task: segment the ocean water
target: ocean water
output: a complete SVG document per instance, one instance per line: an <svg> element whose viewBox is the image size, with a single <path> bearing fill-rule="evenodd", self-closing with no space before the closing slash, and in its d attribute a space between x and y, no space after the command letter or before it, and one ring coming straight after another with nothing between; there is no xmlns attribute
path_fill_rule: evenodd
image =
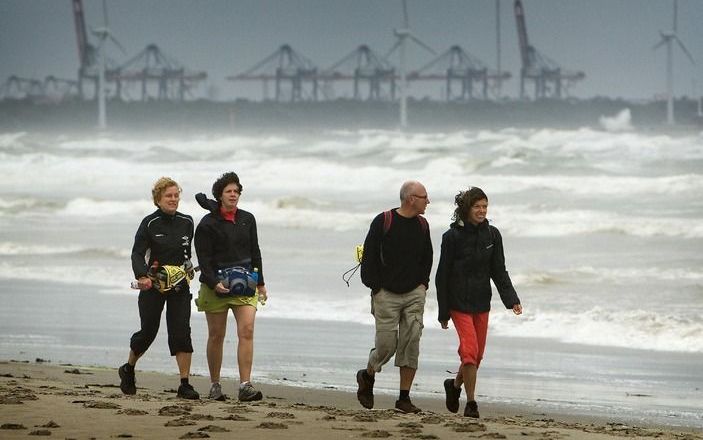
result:
<svg viewBox="0 0 703 440"><path fill-rule="evenodd" d="M362 367L373 337L368 293L356 275L348 288L340 274L354 266L353 247L362 241L374 214L398 205L398 190L403 180L418 179L426 185L431 201L427 211L437 262L442 234L449 225L455 193L469 185L482 187L490 199L488 218L504 235L507 266L525 309L517 318L494 299L486 361L481 369L478 392L484 400L619 414L626 418L703 427L703 381L699 374L703 356L703 132L665 134L642 131L583 128L578 130L515 129L443 132L345 131L279 134L165 136L113 133L100 135L0 133L0 291L2 300L0 358L47 357L65 362L113 365L124 359L129 337L138 323L135 292L128 288L132 277L128 256L140 219L153 210L149 189L160 175L172 176L184 187L180 210L199 220L205 213L192 198L196 192L207 192L221 172L236 170L245 188L239 206L256 214L270 299L259 315L255 376L263 380L354 389L353 372ZM441 378L457 367L454 332L439 330L434 289L431 285L426 310L422 360L415 391L431 394L441 391ZM166 371L174 369L161 338L139 366ZM204 374L204 318L194 311L192 324L197 348L194 369ZM397 377L391 366L378 385L393 393Z"/></svg>

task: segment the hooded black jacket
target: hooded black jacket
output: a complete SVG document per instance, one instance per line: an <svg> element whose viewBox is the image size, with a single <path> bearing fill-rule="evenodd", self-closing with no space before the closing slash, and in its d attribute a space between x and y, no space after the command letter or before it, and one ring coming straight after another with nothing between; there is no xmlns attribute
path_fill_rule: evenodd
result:
<svg viewBox="0 0 703 440"><path fill-rule="evenodd" d="M264 277L261 254L258 242L257 228L254 215L238 207L233 224L221 216L217 202L205 198L204 194L197 194L196 199L202 207L211 211L202 218L195 231L195 248L201 273L199 280L213 290L219 281L216 274L216 270L239 265L250 264L252 268L258 268L258 285L264 285Z"/></svg>
<svg viewBox="0 0 703 440"><path fill-rule="evenodd" d="M154 260L158 261L160 265L183 265L184 261L191 258L191 244L193 237L194 224L191 216L177 212L173 215L164 213L161 209L157 210L143 219L136 233L131 256L132 267L136 279L147 276L148 268L152 265ZM144 259L149 250L148 264Z"/></svg>
<svg viewBox="0 0 703 440"><path fill-rule="evenodd" d="M440 258L435 280L439 312L438 321L449 321L449 309L467 313L480 313L489 311L492 294L490 279L495 283L505 308L511 308L520 302L505 267L505 260L501 234L497 228L490 226L487 220L476 226L457 222L451 224L450 229L443 234Z"/></svg>

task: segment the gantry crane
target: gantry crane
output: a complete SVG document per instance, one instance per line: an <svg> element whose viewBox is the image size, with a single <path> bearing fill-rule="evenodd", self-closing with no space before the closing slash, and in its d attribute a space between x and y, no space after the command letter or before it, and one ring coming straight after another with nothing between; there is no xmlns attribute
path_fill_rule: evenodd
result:
<svg viewBox="0 0 703 440"><path fill-rule="evenodd" d="M520 98L526 98L525 87L525 81L533 81L535 86L534 99L549 97L561 98L563 89L567 89L576 82L585 78L584 72L578 71L570 71L563 69L556 63L541 53L535 48L529 44L526 27L524 10L521 0L514 0L514 11L516 19L522 65L520 79Z"/></svg>
<svg viewBox="0 0 703 440"><path fill-rule="evenodd" d="M297 52L289 44L283 44L273 53L243 73L233 76L228 76L227 79L231 81L262 81L264 88L264 99L268 98L267 82L274 79L276 88L275 95L275 101L282 101L284 97L286 84L290 83L290 94L288 99L292 102L301 101L307 98L316 101L318 94L318 69L309 59ZM304 93L304 83L311 83L312 87L310 93Z"/></svg>

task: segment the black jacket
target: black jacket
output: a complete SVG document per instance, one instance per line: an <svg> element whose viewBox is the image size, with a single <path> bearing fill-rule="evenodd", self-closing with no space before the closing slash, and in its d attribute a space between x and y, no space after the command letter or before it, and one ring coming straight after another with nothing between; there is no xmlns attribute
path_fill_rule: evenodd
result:
<svg viewBox="0 0 703 440"><path fill-rule="evenodd" d="M480 313L489 311L492 294L490 279L495 283L505 308L511 308L520 302L505 267L505 260L501 234L497 228L490 226L487 220L476 226L471 224L461 225L455 222L443 235L442 239L440 259L435 279L440 321L449 321L449 309L467 313Z"/></svg>
<svg viewBox="0 0 703 440"><path fill-rule="evenodd" d="M132 266L135 277L138 279L147 275L148 269L156 259L160 265L174 265L179 266L183 264L185 260L191 258L191 245L194 233L194 223L192 217L178 212L173 215L166 214L159 209L143 219L136 233L131 256ZM145 259L148 250L149 252L148 264Z"/></svg>
<svg viewBox="0 0 703 440"><path fill-rule="evenodd" d="M258 242L257 228L254 215L242 209L237 209L234 223L224 219L219 212L219 207L215 201L205 199L199 195L195 197L201 205L211 212L204 216L196 228L195 237L195 248L201 273L199 280L213 290L219 281L216 275L217 269L248 264L253 268L258 268L258 285L264 285L264 277L261 254Z"/></svg>
<svg viewBox="0 0 703 440"><path fill-rule="evenodd" d="M392 220L389 230L384 233L384 213L377 215L372 222L365 240L363 258L361 264L361 278L363 283L372 290L374 294L382 288L395 293L406 293L411 291L421 284L428 287L433 255L429 230L418 217L406 218L399 215L394 208L391 210Z"/></svg>

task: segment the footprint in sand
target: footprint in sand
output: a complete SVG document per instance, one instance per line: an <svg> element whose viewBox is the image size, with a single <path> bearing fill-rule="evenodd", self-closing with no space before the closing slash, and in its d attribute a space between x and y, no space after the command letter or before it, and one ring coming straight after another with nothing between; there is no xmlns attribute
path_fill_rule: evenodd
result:
<svg viewBox="0 0 703 440"><path fill-rule="evenodd" d="M241 416L237 414L231 414L225 417L219 417L218 419L222 420L235 421L251 421L251 419Z"/></svg>
<svg viewBox="0 0 703 440"><path fill-rule="evenodd" d="M290 419L294 419L296 418L294 414L285 412L271 412L267 414L268 419L269 418Z"/></svg>
<svg viewBox="0 0 703 440"><path fill-rule="evenodd" d="M189 432L179 437L179 439L191 439L206 438L210 438L210 437L207 433L203 432Z"/></svg>
<svg viewBox="0 0 703 440"><path fill-rule="evenodd" d="M199 430L197 431L206 432L230 432L230 430L226 428L214 425L208 425L197 429Z"/></svg>
<svg viewBox="0 0 703 440"><path fill-rule="evenodd" d="M189 426L196 425L196 422L183 417L177 419L171 420L165 423L164 426L168 427L172 427Z"/></svg>
<svg viewBox="0 0 703 440"><path fill-rule="evenodd" d="M362 434L361 433L361 437L368 438L385 438L390 437L393 435L389 432L384 430L375 430L373 431L369 431Z"/></svg>
<svg viewBox="0 0 703 440"><path fill-rule="evenodd" d="M190 414L192 407L187 405L181 406L175 405L163 406L159 411L159 415L164 416L176 416Z"/></svg>
<svg viewBox="0 0 703 440"><path fill-rule="evenodd" d="M257 426L256 427L256 428L265 429L288 429L288 426L284 424L280 423L268 422L263 422Z"/></svg>
<svg viewBox="0 0 703 440"><path fill-rule="evenodd" d="M13 430L20 430L27 429L24 425L15 423L5 423L0 426L0 429Z"/></svg>

